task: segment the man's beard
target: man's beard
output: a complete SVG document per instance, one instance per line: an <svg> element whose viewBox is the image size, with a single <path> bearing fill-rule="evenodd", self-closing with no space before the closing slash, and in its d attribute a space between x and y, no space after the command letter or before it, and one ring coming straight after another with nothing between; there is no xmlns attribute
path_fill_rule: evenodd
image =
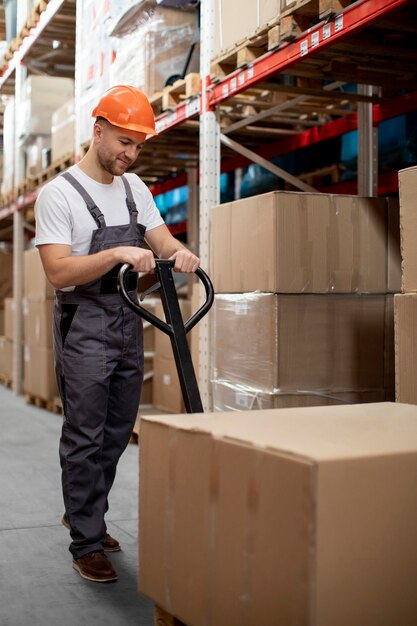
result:
<svg viewBox="0 0 417 626"><path fill-rule="evenodd" d="M101 167L107 172L114 176L119 176L125 173L131 163L129 163L124 166L116 159L111 158L98 154L98 160Z"/></svg>

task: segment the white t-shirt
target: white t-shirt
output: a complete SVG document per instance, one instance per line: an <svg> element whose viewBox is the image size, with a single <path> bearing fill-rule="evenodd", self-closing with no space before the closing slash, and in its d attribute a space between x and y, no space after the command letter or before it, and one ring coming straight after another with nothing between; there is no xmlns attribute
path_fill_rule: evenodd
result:
<svg viewBox="0 0 417 626"><path fill-rule="evenodd" d="M89 253L92 231L97 230L97 224L89 212L85 202L78 191L63 177L59 175L41 189L35 204L36 228L35 244L38 246L44 244L63 244L72 246L72 255L85 255ZM82 185L95 202L103 214L107 226L129 224L129 214L126 203L126 194L121 177L115 176L111 184L103 184L94 180L84 173L78 166L75 165L67 169ZM154 202L151 192L139 177L134 173L125 174L131 187L138 212L138 222L146 227L147 231L159 226L164 222Z"/></svg>

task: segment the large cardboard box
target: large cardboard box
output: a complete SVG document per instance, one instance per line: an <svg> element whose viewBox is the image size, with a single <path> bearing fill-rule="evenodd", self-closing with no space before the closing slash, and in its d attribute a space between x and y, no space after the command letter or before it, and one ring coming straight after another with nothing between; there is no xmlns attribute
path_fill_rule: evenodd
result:
<svg viewBox="0 0 417 626"><path fill-rule="evenodd" d="M18 109L17 126L17 134L20 140L26 140L32 135L51 135L51 127L52 115L54 111L66 102L74 98L74 80L70 78L51 76L41 76L31 75L25 81L22 87L21 101L17 105Z"/></svg>
<svg viewBox="0 0 417 626"><path fill-rule="evenodd" d="M49 348L25 345L24 348L24 379L23 384L25 393L32 395L45 400L50 400L59 395L56 382L53 351Z"/></svg>
<svg viewBox="0 0 417 626"><path fill-rule="evenodd" d="M185 409L179 379L175 362L173 356L167 358L163 356L155 356L154 361L154 371L152 381L152 401L155 408L172 413L182 413Z"/></svg>
<svg viewBox="0 0 417 626"><path fill-rule="evenodd" d="M0 374L4 379L8 381L12 381L13 377L13 342L5 337L0 335Z"/></svg>
<svg viewBox="0 0 417 626"><path fill-rule="evenodd" d="M14 339L14 321L16 313L16 309L15 302L14 298L5 298L4 303L4 335L8 340L13 341Z"/></svg>
<svg viewBox="0 0 417 626"><path fill-rule="evenodd" d="M388 257L387 270L387 293L397 293L401 291L401 256L400 233L400 210L398 198L387 198L388 218L388 230L387 253Z"/></svg>
<svg viewBox="0 0 417 626"><path fill-rule="evenodd" d="M52 328L53 320L54 300L50 299L42 300L36 300L24 298L23 303L23 329L24 343L28 345L52 349Z"/></svg>
<svg viewBox="0 0 417 626"><path fill-rule="evenodd" d="M417 183L417 165L400 171L399 172L400 224L401 247L402 267L402 282L401 289L403 293L417 291L417 199L415 191Z"/></svg>
<svg viewBox="0 0 417 626"><path fill-rule="evenodd" d="M257 30L265 26L272 21L277 21L280 15L280 8L281 0L247 0L244 11L242 11L242 4L237 0L220 0L214 3L215 28L214 49L214 56L218 56L223 52L232 49L240 42L255 34Z"/></svg>
<svg viewBox="0 0 417 626"><path fill-rule="evenodd" d="M38 250L35 248L30 250L25 251L23 256L24 276L24 284L23 289L24 297L28 299L39 299L54 298L54 289L47 279L44 271Z"/></svg>
<svg viewBox="0 0 417 626"><path fill-rule="evenodd" d="M417 293L410 293L408 294L398 294L394 296L395 332L395 380L396 400L399 402L417 404Z"/></svg>
<svg viewBox="0 0 417 626"><path fill-rule="evenodd" d="M273 409L351 404L391 401L395 399L393 394L384 390L337 392L318 392L310 391L291 392L257 389L242 385L214 379L211 383L213 402L213 408L214 412L237 411L253 411L267 409Z"/></svg>
<svg viewBox="0 0 417 626"><path fill-rule="evenodd" d="M385 199L335 195L277 191L217 206L212 210L210 239L211 261L210 273L216 291L225 293L254 291L296 293L387 293L388 256L387 251L387 203Z"/></svg>
<svg viewBox="0 0 417 626"><path fill-rule="evenodd" d="M194 626L253 626L282 624L286 626L394 626L415 626L417 603L415 584L417 577L417 407L392 402L360 405L217 414L164 416L142 416L140 424L140 454L139 591L180 620Z"/></svg>
<svg viewBox="0 0 417 626"><path fill-rule="evenodd" d="M215 298L212 328L212 339L213 379L227 381L269 391L283 391L302 392L326 390L339 391L381 390L388 386L386 361L393 358L393 354L385 354L387 317L386 295L330 294L282 294L250 293L246 294L217 294Z"/></svg>

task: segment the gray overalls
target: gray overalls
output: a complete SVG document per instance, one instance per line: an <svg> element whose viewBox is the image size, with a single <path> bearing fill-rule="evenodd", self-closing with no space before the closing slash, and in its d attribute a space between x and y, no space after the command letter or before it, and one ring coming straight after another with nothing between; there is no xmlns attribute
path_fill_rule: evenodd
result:
<svg viewBox="0 0 417 626"><path fill-rule="evenodd" d="M115 477L118 460L128 444L137 413L143 377L143 329L141 319L124 304L117 291L116 281L119 265L99 279L76 287L73 292L56 291L54 321L54 346L57 381L64 408L64 420L59 450L62 473L62 483L65 508L70 521L72 542L69 549L76 559L93 550L101 550L106 529L104 515L108 508L107 498ZM80 183L68 172L62 174L82 196L98 227L92 234L89 255L118 245L143 247L145 227L137 223L137 211L131 189L126 179L122 177L126 193L126 202L130 217L130 224L107 227L102 213ZM131 296L136 297L137 274L130 273L128 289Z"/></svg>

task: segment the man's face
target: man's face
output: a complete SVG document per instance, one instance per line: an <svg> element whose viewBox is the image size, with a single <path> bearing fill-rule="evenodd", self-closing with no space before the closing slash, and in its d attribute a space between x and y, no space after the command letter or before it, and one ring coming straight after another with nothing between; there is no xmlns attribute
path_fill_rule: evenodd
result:
<svg viewBox="0 0 417 626"><path fill-rule="evenodd" d="M122 176L130 166L134 163L138 156L141 149L145 143L147 134L120 128L112 125L105 120L101 120L95 123L94 134L98 160L101 167L113 176Z"/></svg>

